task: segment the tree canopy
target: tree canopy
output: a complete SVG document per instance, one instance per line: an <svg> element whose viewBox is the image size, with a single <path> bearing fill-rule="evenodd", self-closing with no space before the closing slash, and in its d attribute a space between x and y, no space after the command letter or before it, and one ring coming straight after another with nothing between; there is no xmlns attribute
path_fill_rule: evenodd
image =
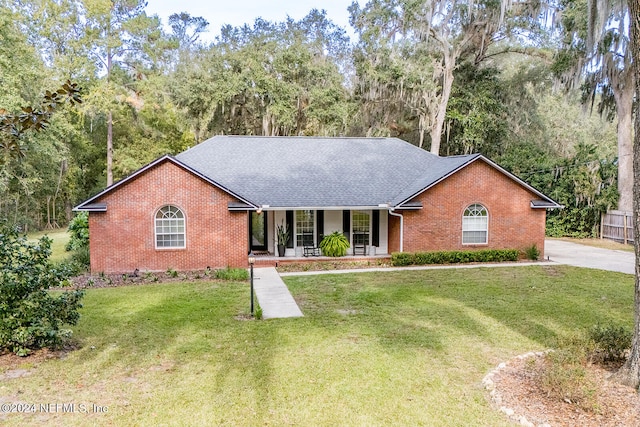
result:
<svg viewBox="0 0 640 427"><path fill-rule="evenodd" d="M582 89L589 86L591 68L571 75L569 70L587 62L589 17L585 0L538 2L467 0L374 0L348 8L355 36L353 40L321 10L311 10L303 19L274 22L259 19L238 27L224 26L215 41L205 42L200 35L209 26L205 19L176 9L166 28L137 0L34 0L0 5L0 36L11 43L0 43L0 80L6 89L0 96L0 107L5 117L18 117L28 108L37 113L49 90L70 79L84 89L81 109L60 105L46 133L28 132L21 138L20 151L3 139L4 165L0 173L0 216L29 229L62 226L70 222L72 206L165 153L173 155L216 134L356 136L396 136L441 155L481 152L572 208L550 214L557 234L593 235L600 212L616 205L618 180L610 172L623 162L616 148L616 126L623 122L619 108L602 117L582 112ZM601 81L588 92L595 105L607 105L607 84ZM618 38L602 33L592 44L614 46ZM562 11L562 25L551 26L553 11ZM613 9L594 22L599 23L614 15Z"/></svg>

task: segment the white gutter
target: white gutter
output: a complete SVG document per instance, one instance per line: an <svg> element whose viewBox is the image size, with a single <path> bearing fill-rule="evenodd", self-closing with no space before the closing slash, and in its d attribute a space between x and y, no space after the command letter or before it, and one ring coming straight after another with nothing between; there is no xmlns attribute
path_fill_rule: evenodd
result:
<svg viewBox="0 0 640 427"><path fill-rule="evenodd" d="M402 214L394 213L393 210L395 209L389 209L389 214L400 218L400 237L399 248L399 252L403 252L403 216Z"/></svg>

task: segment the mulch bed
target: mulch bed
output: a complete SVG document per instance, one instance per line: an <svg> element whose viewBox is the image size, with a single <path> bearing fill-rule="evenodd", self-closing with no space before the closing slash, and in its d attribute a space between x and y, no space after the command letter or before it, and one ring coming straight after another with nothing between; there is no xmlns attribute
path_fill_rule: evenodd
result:
<svg viewBox="0 0 640 427"><path fill-rule="evenodd" d="M537 354L532 358L517 358L507 363L505 367L496 371L492 378L496 392L500 399L499 407L504 411L509 409L510 418L519 422L523 417L535 426L585 426L602 427L625 426L640 426L640 396L636 389L608 380L617 367L612 366L606 367L594 364L586 365L587 375L596 386L594 408L588 410L575 403L550 396L541 388L539 381L544 364L544 355Z"/></svg>
<svg viewBox="0 0 640 427"><path fill-rule="evenodd" d="M192 281L205 281L218 280L215 276L215 270L210 269L202 270L179 272L171 270L164 272L135 272L124 274L83 274L71 278L72 287L81 289L88 288L103 288L135 285L142 284Z"/></svg>

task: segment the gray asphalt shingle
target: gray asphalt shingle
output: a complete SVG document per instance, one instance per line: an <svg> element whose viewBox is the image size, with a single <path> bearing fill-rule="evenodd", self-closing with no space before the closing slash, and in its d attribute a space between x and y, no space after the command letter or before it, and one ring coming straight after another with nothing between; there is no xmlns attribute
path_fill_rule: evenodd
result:
<svg viewBox="0 0 640 427"><path fill-rule="evenodd" d="M339 138L305 137L216 136L176 156L179 161L219 184L257 205L269 205L273 207L349 207L354 206L373 207L383 204L396 205L449 174L477 156L439 157L397 138Z"/></svg>

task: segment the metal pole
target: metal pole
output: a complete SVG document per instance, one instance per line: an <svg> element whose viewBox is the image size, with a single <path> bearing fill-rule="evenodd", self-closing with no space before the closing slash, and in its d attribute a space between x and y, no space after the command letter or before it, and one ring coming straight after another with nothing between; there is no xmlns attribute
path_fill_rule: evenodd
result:
<svg viewBox="0 0 640 427"><path fill-rule="evenodd" d="M251 299L251 314L253 317L254 311L254 281L253 266L253 262L250 266L250 279Z"/></svg>

